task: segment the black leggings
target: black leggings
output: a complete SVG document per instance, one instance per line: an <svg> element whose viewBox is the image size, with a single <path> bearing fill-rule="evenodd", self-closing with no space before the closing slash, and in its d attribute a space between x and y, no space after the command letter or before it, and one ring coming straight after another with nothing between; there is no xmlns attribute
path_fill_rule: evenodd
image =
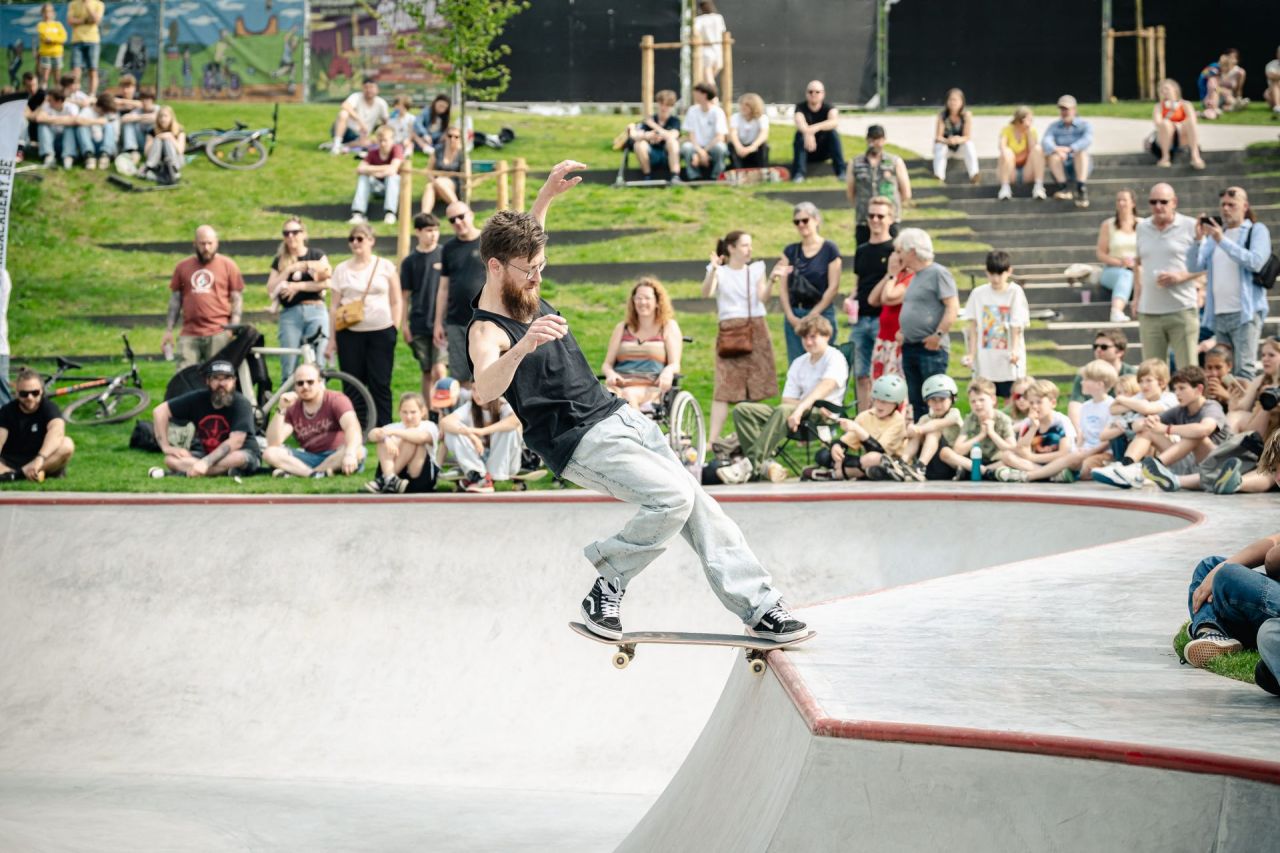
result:
<svg viewBox="0 0 1280 853"><path fill-rule="evenodd" d="M337 332L336 339L339 368L363 382L368 388L373 399L376 411L375 426L384 426L392 422L392 399L391 384L397 335L395 326L380 330L367 332L343 330ZM344 389L351 401L361 424L365 424L366 413L363 397L357 394L352 394L350 389Z"/></svg>

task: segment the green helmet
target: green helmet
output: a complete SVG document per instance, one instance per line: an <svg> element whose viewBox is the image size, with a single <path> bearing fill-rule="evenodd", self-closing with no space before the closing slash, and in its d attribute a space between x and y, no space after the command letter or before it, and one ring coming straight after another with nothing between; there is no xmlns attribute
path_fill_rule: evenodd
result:
<svg viewBox="0 0 1280 853"><path fill-rule="evenodd" d="M921 391L922 397L926 399L943 394L948 394L954 398L958 395L958 388L954 380L946 374L937 374L926 378L922 385Z"/></svg>
<svg viewBox="0 0 1280 853"><path fill-rule="evenodd" d="M873 385L872 392L873 400L890 402L896 405L902 403L907 397L907 388L905 380L899 375L884 375L877 379Z"/></svg>

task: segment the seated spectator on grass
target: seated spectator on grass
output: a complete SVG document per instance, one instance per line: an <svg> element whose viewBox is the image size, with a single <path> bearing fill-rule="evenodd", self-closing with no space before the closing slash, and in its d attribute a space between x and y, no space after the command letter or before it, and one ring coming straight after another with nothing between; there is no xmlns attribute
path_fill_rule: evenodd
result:
<svg viewBox="0 0 1280 853"><path fill-rule="evenodd" d="M901 408L906 398L906 385L901 376L889 375L877 379L873 385L871 406L853 419L839 418L838 423L844 434L827 450L820 451L817 456L818 465L804 469L801 480L855 480L865 478L876 480L891 479L890 470L901 471L907 470L900 460L906 445L906 424Z"/></svg>
<svg viewBox="0 0 1280 853"><path fill-rule="evenodd" d="M278 321L280 346L284 348L298 348L319 331L321 335L314 345L317 357L323 359L329 335L328 312L324 298L333 269L324 253L308 245L306 228L298 217L289 217L282 226L282 240L272 261L267 283L268 295L279 310ZM281 355L282 383L292 374L299 358L294 355Z"/></svg>
<svg viewBox="0 0 1280 853"><path fill-rule="evenodd" d="M1113 403L1111 408L1112 420L1103 433L1104 438L1108 439L1113 461L1122 457L1130 442L1135 438L1138 426L1148 415L1159 415L1168 409L1178 405L1176 397L1168 388L1170 374L1167 361L1160 359L1148 359L1139 364L1136 374L1121 374L1117 380Z"/></svg>
<svg viewBox="0 0 1280 853"><path fill-rule="evenodd" d="M387 102L378 95L378 84L374 77L365 77L362 84L362 90L351 94L343 102L333 127L331 153L335 155L343 153L345 146L369 146L375 144L373 134L382 125L390 120L390 112Z"/></svg>
<svg viewBox="0 0 1280 853"><path fill-rule="evenodd" d="M1262 270L1272 253L1272 242L1268 226L1257 221L1244 188L1232 186L1223 191L1220 198L1220 220L1202 214L1195 223L1194 243L1187 252L1186 267L1188 274L1207 273L1203 310L1206 325L1211 325L1216 341L1231 344L1234 354L1233 372L1246 381L1254 376L1254 363L1262 326L1268 313L1268 291L1254 281L1254 274Z"/></svg>
<svg viewBox="0 0 1280 853"><path fill-rule="evenodd" d="M800 202L793 207L792 221L800 240L785 247L782 256L771 271L771 281L781 282L779 293L784 319L783 327L789 364L805 352L798 333L798 326L804 317L815 314L825 317L832 329L832 344L836 343L834 332L836 326L835 301L838 294L843 261L838 245L820 234L822 218L816 206L808 202Z"/></svg>
<svg viewBox="0 0 1280 853"><path fill-rule="evenodd" d="M1280 490L1277 478L1280 470L1280 415L1269 419L1262 433L1244 433L1231 436L1216 447L1214 451L1200 461L1193 473L1178 473L1155 457L1147 457L1142 463L1144 475L1164 491L1201 490L1217 494L1260 493Z"/></svg>
<svg viewBox="0 0 1280 853"><path fill-rule="evenodd" d="M1206 379L1205 395L1207 399L1217 402L1224 410L1228 409L1231 399L1230 389L1245 384L1230 373L1232 356L1229 350L1220 346L1215 347L1205 354L1203 368Z"/></svg>
<svg viewBox="0 0 1280 853"><path fill-rule="evenodd" d="M854 371L859 412L869 406L871 386L872 361L880 326L881 305L871 305L869 298L878 285L888 277L889 259L894 253L892 233L896 229L893 223L893 206L891 200L883 196L869 199L866 215L870 223L868 240L858 245L852 264L857 279L855 295L851 298L856 299L856 319L852 324L850 340L854 348ZM859 169L856 159L852 170Z"/></svg>
<svg viewBox="0 0 1280 853"><path fill-rule="evenodd" d="M378 472L374 480L365 485L366 492L386 494L415 493L429 493L435 490L437 470L431 455L439 439L439 428L427 418L428 410L424 397L416 392L407 392L401 395L399 406L400 421L371 430L369 439L376 444Z"/></svg>
<svg viewBox="0 0 1280 853"><path fill-rule="evenodd" d="M451 99L447 94L438 94L432 100L428 109L419 113L414 122L412 137L415 147L427 153L429 160L433 158L445 132L450 127Z"/></svg>
<svg viewBox="0 0 1280 853"><path fill-rule="evenodd" d="M523 448L520 421L507 401L500 397L485 405L478 404L468 391L462 390L458 407L440 421L440 429L447 449L463 472L459 484L460 490L470 493L493 493L495 481L510 480L520 471Z"/></svg>
<svg viewBox="0 0 1280 853"><path fill-rule="evenodd" d="M142 89L138 94L138 106L121 115L119 120L120 126L120 150L124 153L129 154L131 162L136 166L140 161L147 138L154 125L158 109L155 100L155 91L150 89Z"/></svg>
<svg viewBox="0 0 1280 853"><path fill-rule="evenodd" d="M1094 335L1093 354L1094 358L1106 361L1116 370L1119 376L1137 374L1137 368L1123 362L1128 345L1127 337L1121 328L1099 329ZM1079 413L1082 405L1088 397L1083 390L1081 377L1078 373L1073 381L1066 413L1079 433L1080 429Z"/></svg>
<svg viewBox="0 0 1280 853"><path fill-rule="evenodd" d="M152 477L163 477L166 473L194 477L225 475L244 476L256 473L261 461L258 444L254 436L253 410L250 401L236 390L235 369L229 361L216 360L209 365L206 375L207 388L194 390L162 403L153 412L154 434L164 456L164 468L154 467L149 472ZM194 435L189 448L172 444L169 428L173 419L194 425Z"/></svg>
<svg viewBox="0 0 1280 853"><path fill-rule="evenodd" d="M786 478L786 469L772 458L789 433L798 433L803 423L813 423L823 408L830 412L842 412L848 377L848 366L844 356L837 348L830 346L831 324L822 315L810 315L802 320L797 330L806 352L790 364L780 402L776 407L756 402L741 402L734 408L733 416L742 450L758 476L777 482Z"/></svg>
<svg viewBox="0 0 1280 853"><path fill-rule="evenodd" d="M1016 426L1017 444L1013 452L1004 454L1004 462L1010 467L1026 472L1068 456L1076 450L1079 435L1073 423L1063 414L1056 410L1059 394L1058 386L1050 380L1035 380L1027 390L1026 396L1030 406L1030 416L1026 421ZM1092 399L1082 407L1082 421L1090 401L1098 405L1097 399ZM1103 389L1109 408L1110 398ZM1001 472L997 471L997 480Z"/></svg>
<svg viewBox="0 0 1280 853"><path fill-rule="evenodd" d="M374 254L375 237L367 224L351 226L348 242L353 256L334 268L330 293L330 328L335 330L326 350L327 359L337 355L339 367L367 386L376 408L374 426L382 426L391 422L391 384L398 331L402 316L402 292L397 268L393 262ZM363 303L362 319L345 328L339 328L338 308L358 301ZM354 404L358 423L363 425L368 422L363 395L355 395ZM353 391L343 388L350 398Z"/></svg>
<svg viewBox="0 0 1280 853"><path fill-rule="evenodd" d="M44 3L40 11L40 22L36 24L38 42L37 51L37 60L40 88L47 88L51 74L55 80L62 74L65 45L68 39L66 28L58 19L53 3Z"/></svg>
<svg viewBox="0 0 1280 853"><path fill-rule="evenodd" d="M911 203L912 193L909 175L903 158L884 150L886 142L885 129L880 125L874 124L868 127L866 135L866 150L854 159L847 174L846 194L855 211L855 245L859 247L873 239L870 212L871 205L878 202L889 204L889 237L896 237L898 232L897 220L901 217L903 207Z"/></svg>
<svg viewBox="0 0 1280 853"><path fill-rule="evenodd" d="M1006 414L1008 414L1016 426L1022 421L1030 417L1030 405L1026 397L1026 392L1035 381L1034 377L1028 375L1019 378L1011 383Z"/></svg>
<svg viewBox="0 0 1280 853"><path fill-rule="evenodd" d="M63 476L75 449L74 441L65 435L66 423L58 406L44 396L43 380L37 372L24 368L18 372L14 387L16 397L0 407L0 482L18 480L41 481L47 477Z"/></svg>
<svg viewBox="0 0 1280 853"><path fill-rule="evenodd" d="M733 168L762 168L769 166L769 149L768 142L770 125L763 100L757 93L746 93L738 101L738 111L731 117L728 138Z"/></svg>
<svg viewBox="0 0 1280 853"><path fill-rule="evenodd" d="M956 470L942 460L938 452L940 448L954 446L963 425L963 415L955 405L958 389L953 379L943 373L926 378L921 391L929 411L919 420L906 425L905 432L906 443L901 456L910 470L904 471L891 468L888 472L890 479L901 481L942 480L954 479Z"/></svg>
<svg viewBox="0 0 1280 853"><path fill-rule="evenodd" d="M107 170L115 156L117 149L116 105L114 96L109 93L101 93L89 107L81 111L77 117L78 149L85 159L84 163L86 170L102 169Z"/></svg>
<svg viewBox="0 0 1280 853"><path fill-rule="evenodd" d="M1081 477L1089 477L1093 470L1112 461L1106 430L1113 420L1111 411L1114 400L1110 393L1118 381L1116 370L1109 362L1097 359L1085 365L1079 372L1085 393L1090 397L1082 406L1080 417L1082 431L1074 447L1069 447L1066 436L1071 426L1071 422L1057 412L1049 413L1047 430L1043 401L1050 399L1056 400L1057 394L1048 395L1046 385L1054 385L1044 380L1034 383L1031 390L1038 435L1031 443L1033 448L1038 441L1042 451L1058 432L1057 449L1050 454L1055 457L1036 462L1035 467L1028 469L1011 466L996 469L996 479L1006 482L1036 482L1044 480L1069 483Z"/></svg>
<svg viewBox="0 0 1280 853"><path fill-rule="evenodd" d="M375 134L376 144L368 150L363 161L357 167L357 185L352 204L352 214L347 224L356 225L367 222L367 212L371 196L383 196L384 219L385 224L395 224L399 207L400 183L400 168L405 156L404 148L394 142L395 132L391 127L383 127Z"/></svg>
<svg viewBox="0 0 1280 853"><path fill-rule="evenodd" d="M1009 399L1013 381L1027 375L1025 330L1030 324L1029 309L1025 294L1020 286L1012 281L1012 267L1010 255L1001 249L988 253L985 264L988 282L973 289L966 303L962 316L969 324L965 332L967 347L966 365L972 367L974 376L990 379L996 384L998 398Z"/></svg>
<svg viewBox="0 0 1280 853"><path fill-rule="evenodd" d="M62 89L56 86L48 90L40 107L31 113L30 119L36 126L39 154L46 168L53 168L60 160L64 169L71 169L78 154L77 126L78 108L68 102Z"/></svg>
<svg viewBox="0 0 1280 853"><path fill-rule="evenodd" d="M1173 155L1184 147L1189 149L1191 168L1202 171L1206 166L1201 156L1198 138L1198 126L1194 105L1183 99L1179 84L1174 79L1164 79L1157 86L1157 102L1153 110L1155 132L1151 147L1152 154L1158 158L1156 166L1166 168L1171 167Z"/></svg>
<svg viewBox="0 0 1280 853"><path fill-rule="evenodd" d="M794 118L796 129L793 141L792 181L804 182L810 164L830 160L836 178L843 181L845 177L845 161L838 129L839 110L825 102L825 86L821 81L813 80L806 86L806 99L795 105Z"/></svg>
<svg viewBox="0 0 1280 853"><path fill-rule="evenodd" d="M63 75L59 80L59 86L63 89L67 101L82 111L93 103L94 97L80 87L78 78L73 75Z"/></svg>
<svg viewBox="0 0 1280 853"><path fill-rule="evenodd" d="M185 163L186 135L172 108L167 106L157 108L155 121L145 139L143 176L161 183L175 183L179 180L182 168Z"/></svg>
<svg viewBox="0 0 1280 853"><path fill-rule="evenodd" d="M633 287L628 300L625 320L616 325L609 341L602 368L607 388L624 399L633 407L640 410L651 409L671 387L680 368L683 340L668 294L660 282L653 277L642 277Z"/></svg>
<svg viewBox="0 0 1280 853"><path fill-rule="evenodd" d="M1137 237L1136 196L1130 188L1117 191L1115 205L1115 216L1101 222L1096 249L1096 257L1104 266L1100 280L1101 285L1111 293L1110 323L1127 323L1130 318L1124 312L1134 290L1134 272L1136 267Z"/></svg>
<svg viewBox="0 0 1280 853"><path fill-rule="evenodd" d="M667 169L673 182L680 182L679 169L681 120L674 112L677 99L676 93L671 90L661 90L655 94L656 113L652 116L629 126L627 143L635 153L644 179L651 179L653 168Z"/></svg>
<svg viewBox="0 0 1280 853"><path fill-rule="evenodd" d="M1000 186L997 196L998 201L1012 199L1012 185L1015 181L1019 183L1033 182L1032 199L1044 200L1047 196L1043 182L1045 165L1043 150L1040 145L1039 136L1033 125L1034 118L1030 107L1020 106L1015 110L1011 122L1003 128L998 139L998 160L997 169Z"/></svg>
<svg viewBox="0 0 1280 853"><path fill-rule="evenodd" d="M40 86L34 73L24 71L19 91L27 97L27 103L19 129L18 148L19 160L31 155L32 135L35 129L35 113L44 102L47 93Z"/></svg>
<svg viewBox="0 0 1280 853"><path fill-rule="evenodd" d="M1229 390L1230 404L1228 411L1228 420L1233 432L1255 432L1261 435L1265 432L1269 420L1278 409L1274 405L1268 409L1262 402L1262 392L1267 389L1280 387L1280 339L1270 337L1263 339L1260 349L1261 370L1251 381L1233 384Z"/></svg>
<svg viewBox="0 0 1280 853"><path fill-rule="evenodd" d="M417 213L413 221L416 241L413 251L402 260L400 266L400 277L403 296L403 316L400 322L403 335L420 367L423 399L430 395L433 383L446 375L448 363L447 347L437 345L433 337L443 253L439 242L440 228L438 220L432 213Z"/></svg>
<svg viewBox="0 0 1280 853"><path fill-rule="evenodd" d="M933 173L938 180L945 182L948 158L957 152L961 153L970 182L976 185L980 180L979 163L975 145L971 137L973 115L967 108L963 91L953 87L946 94L944 106L935 120L935 138L933 148Z"/></svg>
<svg viewBox="0 0 1280 853"><path fill-rule="evenodd" d="M1042 138L1041 145L1046 157L1048 167L1057 184L1054 199L1069 200L1074 196L1068 185L1068 179L1076 180L1075 203L1077 207L1085 208L1089 206L1086 183L1090 172L1090 148L1093 141L1093 129L1091 123L1077 116L1077 101L1072 95L1064 95L1058 99L1059 119L1049 125Z"/></svg>
<svg viewBox="0 0 1280 853"><path fill-rule="evenodd" d="M296 397L285 395L267 427L267 449L263 453L263 461L274 469L273 476L322 477L353 474L362 469L366 454L361 425L351 401L342 393L325 389L317 366L303 363L294 370ZM286 443L292 435L296 440L298 447L287 447Z"/></svg>
<svg viewBox="0 0 1280 853"><path fill-rule="evenodd" d="M953 276L947 268L936 262L931 237L921 229L906 228L896 238L895 245L902 258L902 267L915 273L909 286L905 291L899 316L903 373L907 383L913 418L922 417L926 408L920 395L921 384L929 376L947 372L950 345L949 332L959 313L958 291Z"/></svg>
<svg viewBox="0 0 1280 853"><path fill-rule="evenodd" d="M1119 461L1092 473L1092 480L1121 488L1142 488L1148 481L1143 472L1149 469L1153 475L1159 475L1162 470L1169 470L1176 474L1187 473L1214 450L1228 436L1226 416L1219 404L1204 398L1205 374L1198 366L1179 370L1170 381L1178 404L1158 415L1150 415L1137 425L1134 438ZM1152 453L1162 465L1157 469L1141 464Z"/></svg>
<svg viewBox="0 0 1280 853"><path fill-rule="evenodd" d="M1014 451L1016 444L1012 422L1008 416L997 408L994 383L986 379L979 378L971 381L967 392L971 411L963 423L959 434L952 446L940 446L938 452L940 459L952 468L956 479L969 479L971 475L971 451L976 444L980 449L980 475L994 479L994 469L1001 464L1001 459Z"/></svg>
<svg viewBox="0 0 1280 853"><path fill-rule="evenodd" d="M230 341L230 333L223 327L240 323L243 305L244 281L236 262L218 252L219 240L217 233L211 226L201 225L196 230L194 243L195 253L177 264L171 277L166 330L161 344L174 345L173 330L181 316L182 324L176 347L178 371L211 358Z"/></svg>
<svg viewBox="0 0 1280 853"><path fill-rule="evenodd" d="M717 87L701 81L693 87L693 104L686 113L682 125L682 132L685 138L680 148L681 163L686 179L691 181L703 179L718 180L724 169L728 150L726 142L728 127L724 112L719 108Z"/></svg>
<svg viewBox="0 0 1280 853"><path fill-rule="evenodd" d="M1265 75L1267 86L1265 97L1266 102L1274 114L1280 117L1280 46L1276 51L1276 57L1268 62L1265 67Z"/></svg>
<svg viewBox="0 0 1280 853"><path fill-rule="evenodd" d="M407 157L411 157L415 149L415 144L413 138L413 130L416 117L412 111L412 101L407 95L401 95L396 99L386 126L392 129L394 136L394 143L401 146Z"/></svg>
<svg viewBox="0 0 1280 853"><path fill-rule="evenodd" d="M421 212L432 213L435 209L437 194L444 203L447 210L459 202L459 178L455 175L438 174L427 176L420 204ZM431 165L432 169L445 172L460 173L463 168L464 152L461 130L456 127L449 127L443 135L440 143L435 150L435 156Z"/></svg>
<svg viewBox="0 0 1280 853"><path fill-rule="evenodd" d="M1255 670L1255 683L1269 692L1280 696L1279 671L1275 670L1276 617L1280 617L1280 534L1274 534L1252 543L1231 556L1211 556L1200 560L1193 571L1188 593L1188 610L1191 621L1188 632L1191 639L1183 650L1183 658L1193 666L1203 667L1210 661L1222 655L1241 651L1246 648L1259 648L1264 657Z"/></svg>

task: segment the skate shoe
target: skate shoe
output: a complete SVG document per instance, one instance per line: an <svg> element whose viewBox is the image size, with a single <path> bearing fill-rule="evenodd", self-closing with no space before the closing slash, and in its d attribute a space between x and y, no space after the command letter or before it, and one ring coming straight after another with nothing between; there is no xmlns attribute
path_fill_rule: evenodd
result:
<svg viewBox="0 0 1280 853"><path fill-rule="evenodd" d="M585 625L595 634L610 639L619 639L622 635L622 628L620 618L620 605L624 592L603 578L598 578L582 602L580 610Z"/></svg>

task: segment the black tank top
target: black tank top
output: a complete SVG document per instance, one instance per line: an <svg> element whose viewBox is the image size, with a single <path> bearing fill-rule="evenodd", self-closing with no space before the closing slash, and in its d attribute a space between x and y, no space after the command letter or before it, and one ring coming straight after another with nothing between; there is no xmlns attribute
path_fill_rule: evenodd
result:
<svg viewBox="0 0 1280 853"><path fill-rule="evenodd" d="M622 399L605 391L572 335L568 333L561 340L540 345L520 363L504 396L521 421L524 442L537 453L556 475L560 476L581 439L592 427L626 404ZM515 345L527 332L530 325L478 308L478 298L472 303L473 317L467 328L468 340L471 327L476 321L487 320L499 326ZM558 313L542 299L540 315ZM474 376L474 367L468 350L467 360Z"/></svg>

